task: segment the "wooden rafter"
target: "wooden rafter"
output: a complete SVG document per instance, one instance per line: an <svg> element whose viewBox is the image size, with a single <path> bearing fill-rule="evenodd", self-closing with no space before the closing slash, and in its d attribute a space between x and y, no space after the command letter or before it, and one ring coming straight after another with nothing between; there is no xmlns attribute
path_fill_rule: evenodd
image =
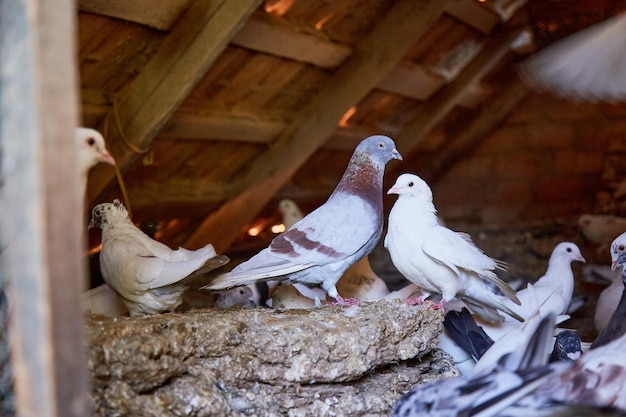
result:
<svg viewBox="0 0 626 417"><path fill-rule="evenodd" d="M416 166L424 167L419 173L429 184L434 184L443 176L461 159L465 157L475 149L488 137L489 133L498 128L516 107L528 94L529 90L515 75L497 95L483 106L477 116L455 136L443 144L441 148L422 157L424 164L417 162Z"/></svg>
<svg viewBox="0 0 626 417"><path fill-rule="evenodd" d="M224 0L220 2L202 1L194 2L165 39L159 49L131 84L119 92L109 118L98 129L107 132L108 145L123 172L138 155L123 142L127 139L135 148L145 149L196 84L261 1L257 0L233 1ZM98 195L113 179L113 174L110 169L96 169L92 176L91 189ZM122 136L113 119L118 118L123 134Z"/></svg>
<svg viewBox="0 0 626 417"><path fill-rule="evenodd" d="M425 137L438 123L442 121L445 117L468 91L477 82L490 70L495 66L510 49L510 44L525 30L521 25L512 27L505 27L501 30L493 34L478 54L461 72L453 81L433 96L428 102L423 104L417 114L397 138L398 147L403 152L409 153L414 151Z"/></svg>
<svg viewBox="0 0 626 417"><path fill-rule="evenodd" d="M225 251L236 239L242 230L270 200L273 196L326 140L337 127L338 122L346 111L361 100L402 58L409 49L437 20L445 9L447 2L435 0L425 1L401 0L396 2L370 33L355 49L353 53L320 92L301 113L300 117L285 130L269 150L254 164L234 187L239 192L238 196L228 201L206 218L185 243L187 247L197 247L211 241L218 251Z"/></svg>

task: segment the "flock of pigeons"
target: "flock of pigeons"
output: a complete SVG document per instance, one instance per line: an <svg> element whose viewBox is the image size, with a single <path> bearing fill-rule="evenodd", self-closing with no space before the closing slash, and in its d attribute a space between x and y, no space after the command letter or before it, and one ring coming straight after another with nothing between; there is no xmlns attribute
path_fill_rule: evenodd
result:
<svg viewBox="0 0 626 417"><path fill-rule="evenodd" d="M393 416L553 415L554 410L565 410L563 415L577 415L609 408L626 411L626 326L626 295L614 300L608 311L611 315L596 342L583 344L574 332L556 326L570 316L566 315L574 292L573 261L586 262L576 244L564 241L554 248L546 274L535 283L517 291L496 276L496 269L507 269L505 264L486 255L472 242L471 236L448 229L438 220L430 187L416 174L401 174L387 193L399 195L389 215L384 244L394 265L411 284L398 292L389 292L382 280L372 271L367 258L383 234L383 174L389 160L403 160L391 138L379 135L366 138L356 148L337 187L325 203L304 217L292 201L280 204L288 229L274 238L269 246L227 273L222 273L201 289L214 291L250 287L259 282L268 282L276 308L319 306L327 294L338 305L351 305L380 298L405 298L406 303L429 303L448 312L439 346L453 355L463 377L418 386L398 400L393 410ZM190 282L230 262L226 256L218 255L210 244L196 250L173 249L151 238L134 225L124 205L117 200L94 206L90 226L102 229L101 271L106 284L120 297L131 316L172 311L180 305ZM98 162L115 163L98 131L81 128L76 133L85 183L88 169ZM619 294L626 285L626 232L611 243L612 270L622 268ZM425 300L432 295L440 301Z"/></svg>

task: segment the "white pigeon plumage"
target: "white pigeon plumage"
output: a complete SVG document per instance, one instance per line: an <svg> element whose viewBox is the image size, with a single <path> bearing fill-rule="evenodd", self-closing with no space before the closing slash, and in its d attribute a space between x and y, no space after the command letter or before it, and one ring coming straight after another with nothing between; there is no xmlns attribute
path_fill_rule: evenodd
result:
<svg viewBox="0 0 626 417"><path fill-rule="evenodd" d="M548 90L558 95L574 101L604 101L613 102L626 100L626 54L623 46L626 41L626 13L622 13L611 18L577 32L552 44L529 58L520 65L520 73L523 79L536 88Z"/></svg>
<svg viewBox="0 0 626 417"><path fill-rule="evenodd" d="M268 247L235 268L229 273L219 276L203 289L221 289L275 279L314 285L319 283L332 299L343 301L335 286L344 271L372 250L382 234L383 220L382 187L385 166L391 159L402 159L391 138L377 135L366 138L356 147L345 172L335 190L325 203L293 225L290 229L275 237Z"/></svg>
<svg viewBox="0 0 626 417"><path fill-rule="evenodd" d="M78 127L75 131L75 141L78 151L78 164L80 172L82 192L83 196L86 190L88 174L91 168L100 162L107 163L111 165L115 165L115 160L107 150L103 136L97 131L90 128Z"/></svg>
<svg viewBox="0 0 626 417"><path fill-rule="evenodd" d="M167 311L173 311L182 301L183 294L192 279L223 265L230 260L226 257L215 253L213 246L209 244L195 251L182 248L173 250L166 245L150 238L132 223L124 206L117 199L110 203L97 204L92 211L92 218L89 227L98 227L102 229L102 250L100 254L100 267L105 282L120 295L131 316L145 314L151 314Z"/></svg>
<svg viewBox="0 0 626 417"><path fill-rule="evenodd" d="M606 327L620 300L623 289L621 270L617 269L610 272L609 279L609 285L602 291L598 297L596 307L594 314L594 325L597 331L600 332Z"/></svg>
<svg viewBox="0 0 626 417"><path fill-rule="evenodd" d="M401 174L387 194L398 194L398 198L389 215L388 233L385 238L385 244L397 269L410 281L414 283L424 291L426 296L433 293L442 295L442 304L456 297L460 298L471 311L481 316L485 321L497 323L503 320L498 311L502 311L521 321L522 317L505 304L500 299L487 285L486 281L493 283L509 298L515 302L519 303L514 291L494 273L495 268L504 268L504 264L489 257L473 244L469 235L456 232L438 224L431 188L419 176L412 174Z"/></svg>

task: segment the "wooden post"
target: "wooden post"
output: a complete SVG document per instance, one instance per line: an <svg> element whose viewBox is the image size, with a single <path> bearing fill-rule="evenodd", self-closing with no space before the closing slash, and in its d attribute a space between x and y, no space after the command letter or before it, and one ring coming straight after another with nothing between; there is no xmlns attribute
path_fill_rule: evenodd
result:
<svg viewBox="0 0 626 417"><path fill-rule="evenodd" d="M0 5L0 145L2 149L0 199L0 266L2 275L7 278L11 310L10 327L17 413L21 417L38 416L80 417L90 415L85 349L83 339L84 327L80 295L86 283L80 220L82 201L73 132L77 123L77 88L75 55L75 4L69 0L1 0Z"/></svg>

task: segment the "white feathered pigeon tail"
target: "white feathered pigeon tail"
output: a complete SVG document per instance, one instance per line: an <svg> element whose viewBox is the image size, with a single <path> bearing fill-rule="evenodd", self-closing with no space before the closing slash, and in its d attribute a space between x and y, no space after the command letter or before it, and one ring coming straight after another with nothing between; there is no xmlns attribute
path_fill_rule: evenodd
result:
<svg viewBox="0 0 626 417"><path fill-rule="evenodd" d="M519 304L515 291L499 278L494 271L505 267L504 263L491 258L474 245L468 234L455 232L438 224L431 188L419 176L411 174L401 174L387 194L399 194L389 216L388 232L385 239L385 245L395 266L407 279L423 289L425 296L435 293L442 295L442 304L457 297L463 301L473 313L477 314L488 322L498 323L504 319L497 311L502 311L520 321L524 320L519 314L503 302L489 287L486 282L494 283L511 301Z"/></svg>
<svg viewBox="0 0 626 417"><path fill-rule="evenodd" d="M228 257L216 255L214 248L209 244L195 251L184 249L173 250L166 245L149 237L132 223L124 206L117 199L111 203L97 204L92 211L92 219L89 227L98 227L102 229L102 250L100 254L100 267L105 282L121 296L131 315L150 314L174 310L182 301L182 295L192 280L223 265L229 261Z"/></svg>
<svg viewBox="0 0 626 417"><path fill-rule="evenodd" d="M220 276L204 289L221 289L275 279L287 280L313 285L319 284L333 299L342 300L336 288L336 283L344 272L358 260L370 253L380 238L383 226L382 184L385 166L391 159L401 159L393 141L389 137L377 135L366 138L356 147L345 172L335 190L324 204L297 222L288 230L274 238L268 247L247 261L239 265L229 273Z"/></svg>

